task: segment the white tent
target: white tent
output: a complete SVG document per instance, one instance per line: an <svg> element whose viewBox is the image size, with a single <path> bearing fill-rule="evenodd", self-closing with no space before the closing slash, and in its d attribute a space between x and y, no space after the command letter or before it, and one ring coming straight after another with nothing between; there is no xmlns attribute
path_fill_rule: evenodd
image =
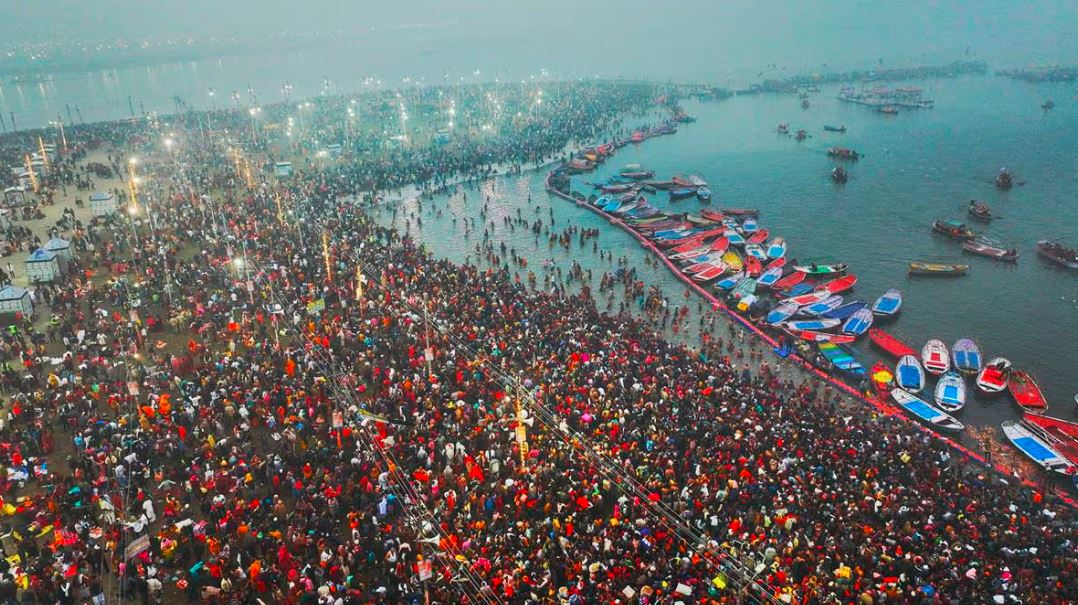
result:
<svg viewBox="0 0 1078 605"><path fill-rule="evenodd" d="M117 203L114 194L103 192L95 192L90 197L90 205L93 216L98 217L109 216L117 212Z"/></svg>
<svg viewBox="0 0 1078 605"><path fill-rule="evenodd" d="M32 316L34 308L30 293L27 289L11 285L0 288L0 314L15 313L20 313L25 317Z"/></svg>
<svg viewBox="0 0 1078 605"><path fill-rule="evenodd" d="M61 274L60 262L57 253L47 250L39 248L29 255L25 262L26 269L28 277L32 283L51 282Z"/></svg>

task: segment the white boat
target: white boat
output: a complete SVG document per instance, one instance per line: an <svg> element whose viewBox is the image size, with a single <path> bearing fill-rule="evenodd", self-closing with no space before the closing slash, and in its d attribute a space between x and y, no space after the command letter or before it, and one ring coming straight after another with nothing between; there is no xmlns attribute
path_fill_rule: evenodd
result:
<svg viewBox="0 0 1078 605"><path fill-rule="evenodd" d="M917 358L913 355L904 355L899 360L896 366L895 379L897 384L904 389L913 393L919 393L925 387L925 374Z"/></svg>
<svg viewBox="0 0 1078 605"><path fill-rule="evenodd" d="M928 372L937 375L942 374L950 369L950 359L946 345L941 340L935 339L931 339L926 343L922 349L922 361L924 369Z"/></svg>
<svg viewBox="0 0 1078 605"><path fill-rule="evenodd" d="M964 425L953 417L925 401L906 391L901 388L894 388L891 392L892 399L902 408L917 418L938 428L957 431L964 429Z"/></svg>
<svg viewBox="0 0 1078 605"><path fill-rule="evenodd" d="M949 411L957 411L964 407L966 400L966 385L961 375L954 371L949 371L940 378L935 389L935 402L942 409Z"/></svg>
<svg viewBox="0 0 1078 605"><path fill-rule="evenodd" d="M1009 372L1012 366L1011 362L1005 358L1001 357L997 357L989 361L980 371L977 375L976 381L976 385L978 389L987 394L993 394L1002 392L1007 388L1009 379Z"/></svg>
<svg viewBox="0 0 1078 605"><path fill-rule="evenodd" d="M779 305L769 311L765 319L766 323L770 325L775 326L790 318L797 310L798 306L792 303L786 302Z"/></svg>
<svg viewBox="0 0 1078 605"><path fill-rule="evenodd" d="M1063 474L1073 473L1073 466L1043 437L1041 432L1022 422L1006 421L1002 425L1004 433L1014 446L1044 469Z"/></svg>

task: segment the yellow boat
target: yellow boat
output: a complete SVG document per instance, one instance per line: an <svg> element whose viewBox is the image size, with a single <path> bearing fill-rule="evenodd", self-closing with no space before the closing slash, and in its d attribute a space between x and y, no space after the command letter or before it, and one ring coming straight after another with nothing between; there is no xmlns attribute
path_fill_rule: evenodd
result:
<svg viewBox="0 0 1078 605"><path fill-rule="evenodd" d="M721 260L728 265L729 271L734 272L742 270L743 266L743 262L741 257L735 250L729 250L724 253Z"/></svg>
<svg viewBox="0 0 1078 605"><path fill-rule="evenodd" d="M917 275L959 276L964 275L969 268L969 265L957 264L949 264L925 262L909 262L909 273Z"/></svg>

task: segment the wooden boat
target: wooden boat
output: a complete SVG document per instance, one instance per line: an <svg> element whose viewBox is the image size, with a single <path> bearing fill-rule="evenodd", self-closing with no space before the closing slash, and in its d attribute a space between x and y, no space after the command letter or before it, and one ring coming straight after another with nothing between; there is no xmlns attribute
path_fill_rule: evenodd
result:
<svg viewBox="0 0 1078 605"><path fill-rule="evenodd" d="M708 209L704 209L700 211L700 215L705 218L716 222L720 222L727 218L722 212L720 212Z"/></svg>
<svg viewBox="0 0 1078 605"><path fill-rule="evenodd" d="M871 326L873 322L874 316L870 310L866 308L862 308L848 318L842 328L842 333L857 336L863 335Z"/></svg>
<svg viewBox="0 0 1078 605"><path fill-rule="evenodd" d="M895 375L898 386L912 393L918 393L924 388L926 381L925 374L916 356L912 355L904 355L897 362Z"/></svg>
<svg viewBox="0 0 1078 605"><path fill-rule="evenodd" d="M759 258L754 255L746 255L744 259L744 267L750 277L758 277L763 271L763 266Z"/></svg>
<svg viewBox="0 0 1078 605"><path fill-rule="evenodd" d="M730 290L741 280L746 277L746 273L742 271L738 271L725 277L715 284L715 288L723 290Z"/></svg>
<svg viewBox="0 0 1078 605"><path fill-rule="evenodd" d="M819 331L831 329L839 325L840 321L832 319L806 319L804 320L790 320L783 323L783 327L793 330L812 330Z"/></svg>
<svg viewBox="0 0 1078 605"><path fill-rule="evenodd" d="M965 224L952 219L946 220L938 220L933 223L932 227L934 231L955 239L962 240L969 240L975 238L977 234L967 228Z"/></svg>
<svg viewBox="0 0 1078 605"><path fill-rule="evenodd" d="M1049 407L1041 390L1029 372L1021 370L1011 371L1008 382L1008 388L1016 403L1027 411L1035 413L1043 413Z"/></svg>
<svg viewBox="0 0 1078 605"><path fill-rule="evenodd" d="M969 204L968 211L969 215L977 219L984 221L990 221L995 217L990 207L985 203L975 200L971 200Z"/></svg>
<svg viewBox="0 0 1078 605"><path fill-rule="evenodd" d="M896 388L891 391L891 396L895 403L916 418L937 428L956 431L964 430L964 425L953 417L911 393L901 388Z"/></svg>
<svg viewBox="0 0 1078 605"><path fill-rule="evenodd" d="M1042 431L1046 440L1073 465L1078 465L1078 422L1071 421L1047 416L1025 413L1022 419L1024 423L1037 427Z"/></svg>
<svg viewBox="0 0 1078 605"><path fill-rule="evenodd" d="M693 263L682 269L682 272L690 275L694 275L710 269L718 263L721 263L721 255L703 255L702 260Z"/></svg>
<svg viewBox="0 0 1078 605"><path fill-rule="evenodd" d="M795 140L800 141L804 140L809 137L807 133L804 129L800 129L796 131L794 136Z"/></svg>
<svg viewBox="0 0 1078 605"><path fill-rule="evenodd" d="M889 289L874 302L872 306L872 312L877 315L886 317L895 315L900 311L903 301L903 299L900 291L896 289Z"/></svg>
<svg viewBox="0 0 1078 605"><path fill-rule="evenodd" d="M735 250L729 249L722 255L721 260L733 271L741 271L745 267L741 257Z"/></svg>
<svg viewBox="0 0 1078 605"><path fill-rule="evenodd" d="M768 262L765 266L765 272L774 268L784 268L786 264L787 260L785 257L779 257Z"/></svg>
<svg viewBox="0 0 1078 605"><path fill-rule="evenodd" d="M793 337L814 342L824 342L847 343L853 342L854 338L852 336L826 333L818 332L810 330L792 330L788 329L785 331Z"/></svg>
<svg viewBox="0 0 1078 605"><path fill-rule="evenodd" d="M849 160L857 160L862 156L859 153L849 148L843 147L832 147L827 150L827 156L835 158Z"/></svg>
<svg viewBox="0 0 1078 605"><path fill-rule="evenodd" d="M773 259L783 258L785 256L787 247L785 241L782 237L775 237L770 243L767 248L767 257Z"/></svg>
<svg viewBox="0 0 1078 605"><path fill-rule="evenodd" d="M905 355L916 355L916 351L891 334L879 328L873 328L868 331L869 338L872 344L896 358L900 358Z"/></svg>
<svg viewBox="0 0 1078 605"><path fill-rule="evenodd" d="M846 128L844 125L840 127L830 126L825 124L823 128L825 132L846 133Z"/></svg>
<svg viewBox="0 0 1078 605"><path fill-rule="evenodd" d="M830 175L832 180L837 183L843 184L847 182L849 177L848 172L844 168L840 166L835 166L832 170Z"/></svg>
<svg viewBox="0 0 1078 605"><path fill-rule="evenodd" d="M909 262L909 274L914 275L939 276L951 277L962 276L968 271L969 266L961 264L946 264L916 261L918 262Z"/></svg>
<svg viewBox="0 0 1078 605"><path fill-rule="evenodd" d="M631 164L626 166L623 170L619 172L619 176L633 180L644 180L654 177L654 171L644 169L638 164Z"/></svg>
<svg viewBox="0 0 1078 605"><path fill-rule="evenodd" d="M977 388L982 392L986 394L996 394L1001 392L1007 388L1010 370L1012 366L1011 362L1005 358L997 357L988 362L980 371L977 376L975 383Z"/></svg>
<svg viewBox="0 0 1078 605"><path fill-rule="evenodd" d="M600 189L605 194L610 194L623 193L635 190L636 186L635 184L621 183L623 184L617 184L603 185Z"/></svg>
<svg viewBox="0 0 1078 605"><path fill-rule="evenodd" d="M1061 242L1046 240L1041 240L1037 242L1036 249L1039 256L1051 262L1069 269L1078 270L1078 252L1071 248L1066 247Z"/></svg>
<svg viewBox="0 0 1078 605"><path fill-rule="evenodd" d="M802 272L807 274L816 276L839 275L847 271L849 265L843 264L821 264L811 263L813 264L795 266L793 270Z"/></svg>
<svg viewBox="0 0 1078 605"><path fill-rule="evenodd" d="M770 235L769 230L765 228L766 229L759 229L750 233L746 238L746 243L760 245L764 243Z"/></svg>
<svg viewBox="0 0 1078 605"><path fill-rule="evenodd" d="M781 298L793 298L805 295L813 292L813 286L807 282L802 282L784 290L777 292L778 296Z"/></svg>
<svg viewBox="0 0 1078 605"><path fill-rule="evenodd" d="M825 291L812 291L803 295L788 298L787 301L798 305L799 306L807 306L821 301L832 295Z"/></svg>
<svg viewBox="0 0 1078 605"><path fill-rule="evenodd" d="M798 313L802 315L817 316L837 308L842 305L843 299L842 295L831 295L829 297L801 308Z"/></svg>
<svg viewBox="0 0 1078 605"><path fill-rule="evenodd" d="M930 373L938 375L948 371L950 368L950 361L946 345L941 340L935 339L931 339L926 343L922 349L921 356L924 369Z"/></svg>
<svg viewBox="0 0 1078 605"><path fill-rule="evenodd" d="M717 261L709 268L693 275L692 279L699 282L709 281L722 275L727 269L726 265L720 261Z"/></svg>
<svg viewBox="0 0 1078 605"><path fill-rule="evenodd" d="M711 242L710 246L710 250L714 252L724 252L728 250L730 243L729 238L725 236L721 236Z"/></svg>
<svg viewBox="0 0 1078 605"><path fill-rule="evenodd" d="M765 318L765 323L774 326L776 326L790 318L795 313L798 308L797 305L790 303L781 303L769 311Z"/></svg>
<svg viewBox="0 0 1078 605"><path fill-rule="evenodd" d="M817 290L823 290L835 294L851 289L857 282L858 278L854 274L849 274L821 284L816 287Z"/></svg>
<svg viewBox="0 0 1078 605"><path fill-rule="evenodd" d="M706 187L700 187L696 192L696 196L701 202L708 203L712 200L712 193L710 189Z"/></svg>
<svg viewBox="0 0 1078 605"><path fill-rule="evenodd" d="M856 377L860 377L865 375L865 368L854 356L852 351L847 347L841 344L833 342L821 342L816 345L821 353L831 364L834 370Z"/></svg>
<svg viewBox="0 0 1078 605"><path fill-rule="evenodd" d="M1014 183L1013 177L1006 168L1001 168L995 180L995 183L998 189L1005 191L1011 189Z"/></svg>
<svg viewBox="0 0 1078 605"><path fill-rule="evenodd" d="M860 310L865 308L868 304L863 300L853 300L845 303L839 307L831 311L822 314L821 317L834 319L845 320Z"/></svg>
<svg viewBox="0 0 1078 605"><path fill-rule="evenodd" d="M756 217L760 215L758 209L752 208L722 208L721 210L723 214L731 216L751 216Z"/></svg>
<svg viewBox="0 0 1078 605"><path fill-rule="evenodd" d="M966 338L960 338L952 347L952 357L954 369L959 372L967 374L977 374L981 369L983 360L979 349L977 345L972 339Z"/></svg>
<svg viewBox="0 0 1078 605"><path fill-rule="evenodd" d="M780 267L773 267L771 268L765 269L758 279L758 284L765 287L771 287L781 278L783 269Z"/></svg>
<svg viewBox="0 0 1078 605"><path fill-rule="evenodd" d="M758 230L758 226L757 222L755 218L750 216L744 219L741 228L744 233L748 234L756 232Z"/></svg>
<svg viewBox="0 0 1078 605"><path fill-rule="evenodd" d="M772 285L772 289L777 290L783 290L798 285L806 279L807 273L794 271L781 278Z"/></svg>
<svg viewBox="0 0 1078 605"><path fill-rule="evenodd" d="M1074 474L1074 465L1051 444L1044 437L1043 431L1035 431L1033 425L1023 422L1007 421L1001 424L1004 434L1015 447L1042 468L1049 471L1062 474Z"/></svg>
<svg viewBox="0 0 1078 605"><path fill-rule="evenodd" d="M678 200L688 198L696 195L696 189L691 187L681 187L669 190L669 196L671 200Z"/></svg>
<svg viewBox="0 0 1078 605"><path fill-rule="evenodd" d="M960 374L954 371L944 373L937 383L934 394L936 404L942 409L946 411L957 411L964 407L966 400L966 385Z"/></svg>
<svg viewBox="0 0 1078 605"><path fill-rule="evenodd" d="M996 260L1006 262L1016 262L1019 255L1015 249L1006 249L991 245L983 241L971 240L963 242L962 247L964 251Z"/></svg>

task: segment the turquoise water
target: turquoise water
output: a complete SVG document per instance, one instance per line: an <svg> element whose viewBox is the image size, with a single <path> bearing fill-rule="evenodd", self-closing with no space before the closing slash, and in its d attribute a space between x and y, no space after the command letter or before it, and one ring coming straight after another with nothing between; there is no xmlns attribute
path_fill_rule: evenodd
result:
<svg viewBox="0 0 1078 605"><path fill-rule="evenodd" d="M940 338L949 345L966 335L978 341L987 360L1000 355L1035 373L1050 402L1049 414L1075 418L1073 399L1078 390L1078 355L1074 348L1078 327L1078 274L1057 269L1035 257L1034 242L1043 237L1063 237L1078 246L1078 104L1074 100L1075 86L1029 85L992 77L972 77L919 83L937 107L887 116L835 100L836 87L814 94L806 111L793 96L739 97L719 103L688 103L687 110L699 120L673 135L626 147L596 173L575 179L573 188L591 191L582 181L598 181L631 162L643 163L663 177L679 172L698 172L709 181L716 197L713 206L752 206L762 209L761 224L788 241L791 258L826 258L849 263L861 281L849 296L872 301L889 287L898 287L906 297L901 316L884 326L902 334L918 350L928 338ZM601 229L597 247L627 258L647 283L662 286L674 304L683 304L684 286L660 267L651 266L635 240L588 211L543 193L541 173L495 180L483 186L483 197L489 194L494 243L503 241L527 257L538 274L541 259L554 258L565 271L572 259L593 270L594 288L601 272L615 266L591 254L591 246L549 249L543 237L536 246L531 232L503 226L503 216L533 217L537 205L544 220L553 209L557 231L569 224ZM442 219L425 202L421 231L410 218L412 230L437 254L460 261L476 259L472 248L483 230L464 240L462 222L452 225L450 209L459 216L478 216L481 200L470 190L466 204L459 195L434 200ZM964 207L972 197L989 203L1001 217L990 225L970 223L974 229L1017 248L1022 256L1015 266L963 253L958 243L933 234L929 226L937 218L967 219ZM964 423L993 425L1019 414L1006 398L971 401L961 415ZM914 258L970 264L969 276L953 279L909 278L906 264ZM824 152L831 145L846 145L866 154L860 162L847 164L851 177L845 186L836 185L827 177L834 163ZM1000 166L1008 166L1025 185L1000 193L991 182ZM774 133L780 121L808 131L812 137L802 143ZM663 193L650 196L657 205L695 211L698 201L670 202ZM879 356L864 344L858 348L867 367ZM413 202L398 209L397 226L416 209ZM848 126L846 135L822 132L823 124ZM1056 100L1056 109L1046 114L1038 107L1048 97ZM391 222L388 209L381 220Z"/></svg>

